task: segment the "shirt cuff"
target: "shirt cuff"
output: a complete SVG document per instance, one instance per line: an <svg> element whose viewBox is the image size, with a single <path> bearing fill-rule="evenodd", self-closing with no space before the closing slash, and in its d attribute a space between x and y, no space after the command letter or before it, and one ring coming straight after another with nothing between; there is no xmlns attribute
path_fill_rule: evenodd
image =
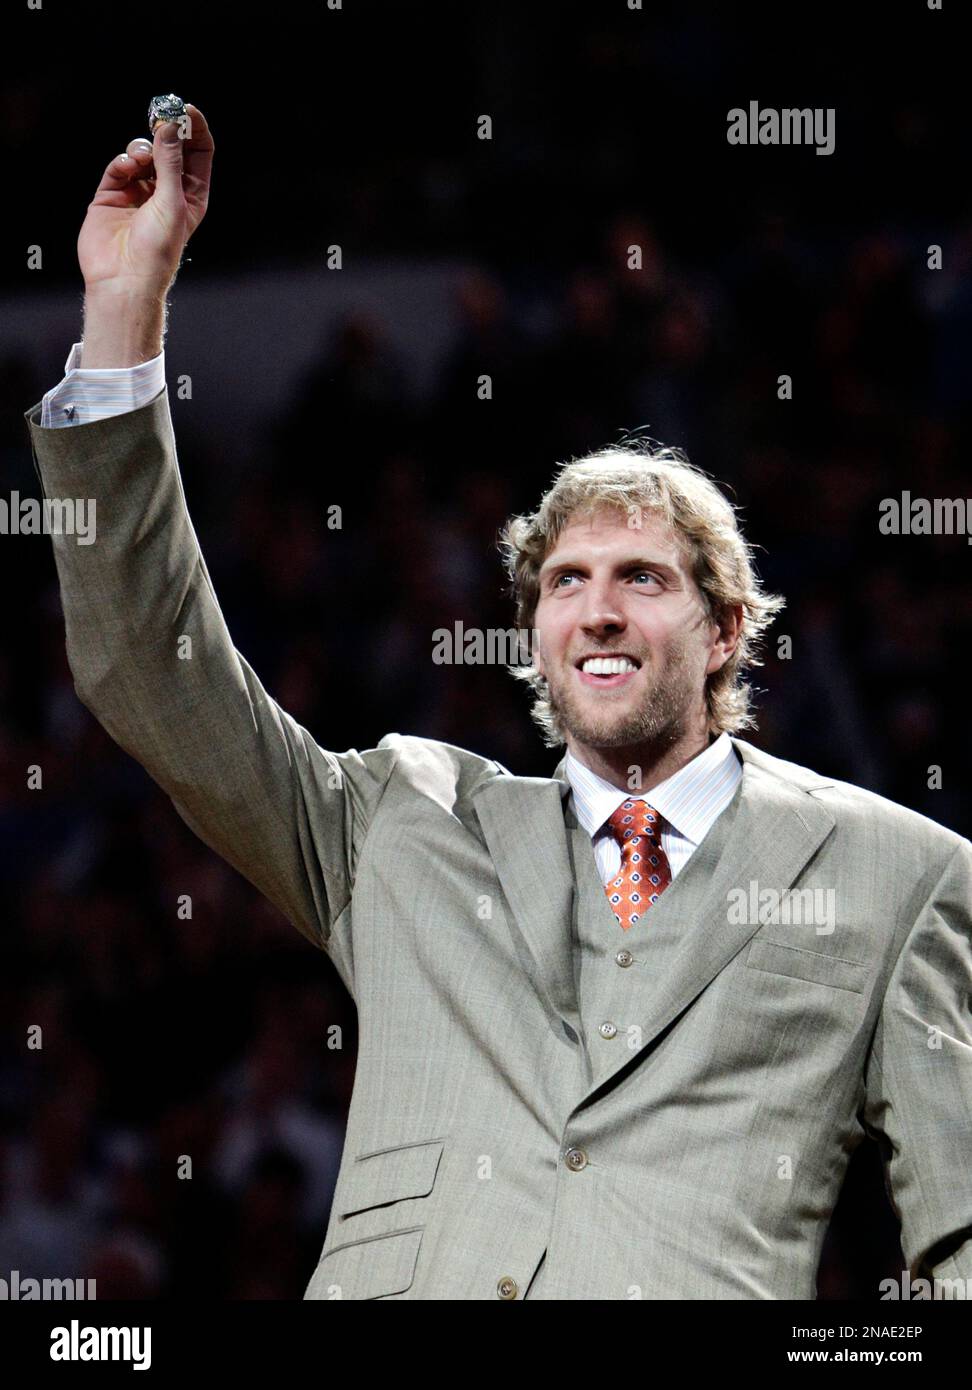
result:
<svg viewBox="0 0 972 1390"><path fill-rule="evenodd" d="M79 366L82 342L74 343L65 365L65 376L57 386L45 394L42 400L41 423L42 428L57 428L83 423L88 423L143 407L156 397L165 386L164 350L148 361L131 367L107 368L83 368Z"/></svg>

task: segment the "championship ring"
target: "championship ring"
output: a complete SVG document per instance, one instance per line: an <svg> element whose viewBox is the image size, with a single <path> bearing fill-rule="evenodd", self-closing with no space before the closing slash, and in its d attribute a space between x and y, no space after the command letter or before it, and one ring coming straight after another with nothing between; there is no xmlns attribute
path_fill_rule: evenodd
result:
<svg viewBox="0 0 972 1390"><path fill-rule="evenodd" d="M186 106L182 99L172 93L154 97L149 105L148 118L150 130L153 136L157 125L161 122L180 120L186 111Z"/></svg>

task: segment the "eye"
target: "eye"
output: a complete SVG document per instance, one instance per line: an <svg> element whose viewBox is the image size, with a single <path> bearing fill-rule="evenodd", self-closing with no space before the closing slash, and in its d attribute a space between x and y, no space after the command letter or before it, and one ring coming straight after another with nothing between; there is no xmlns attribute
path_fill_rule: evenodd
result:
<svg viewBox="0 0 972 1390"><path fill-rule="evenodd" d="M553 588L564 587L562 581L566 579L568 580L577 577L576 572L566 571L556 577Z"/></svg>
<svg viewBox="0 0 972 1390"><path fill-rule="evenodd" d="M647 579L660 583L658 576L649 571L636 571L631 577L636 581L643 579Z"/></svg>

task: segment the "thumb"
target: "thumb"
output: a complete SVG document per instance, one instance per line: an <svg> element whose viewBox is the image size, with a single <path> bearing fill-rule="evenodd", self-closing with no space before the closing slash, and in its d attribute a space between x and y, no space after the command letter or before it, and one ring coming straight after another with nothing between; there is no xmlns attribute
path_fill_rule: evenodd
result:
<svg viewBox="0 0 972 1390"><path fill-rule="evenodd" d="M183 206L184 198L182 181L183 167L183 142L179 137L179 124L173 121L167 121L160 124L155 133L153 143L153 159L156 177L155 197L164 210L173 211Z"/></svg>

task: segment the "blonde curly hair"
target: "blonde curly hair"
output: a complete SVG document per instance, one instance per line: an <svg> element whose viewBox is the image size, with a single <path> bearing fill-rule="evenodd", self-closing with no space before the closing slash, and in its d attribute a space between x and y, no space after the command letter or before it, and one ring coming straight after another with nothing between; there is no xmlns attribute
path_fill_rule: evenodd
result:
<svg viewBox="0 0 972 1390"><path fill-rule="evenodd" d="M511 518L501 530L498 542L516 606L516 624L520 633L532 632L540 592L539 571L567 523L610 507L630 518L648 511L661 517L680 540L689 569L703 599L709 621L720 622L727 609L741 604L743 617L736 649L720 669L707 677L706 698L710 732L735 732L754 725L751 688L743 674L749 667L763 664L758 657L760 639L786 600L764 591L755 567L752 547L741 534L734 507L708 474L692 464L683 452L643 437L608 447L561 464L535 512ZM565 734L547 696L546 682L528 656L521 653L521 664L507 668L514 677L527 683L534 693L532 715L550 748L565 744Z"/></svg>

